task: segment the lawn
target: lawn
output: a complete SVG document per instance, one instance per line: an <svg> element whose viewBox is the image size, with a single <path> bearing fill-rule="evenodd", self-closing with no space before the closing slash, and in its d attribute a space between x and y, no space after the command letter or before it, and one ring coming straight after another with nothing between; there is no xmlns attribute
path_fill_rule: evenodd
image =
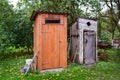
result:
<svg viewBox="0 0 120 80"><path fill-rule="evenodd" d="M78 65L74 63L69 65L68 64L68 68L60 72L55 72L39 73L35 72L37 73L30 73L26 76L24 76L24 74L20 72L20 68L24 66L25 62L25 59L30 58L33 56L31 55L27 55L15 57L9 57L8 59L4 59L0 60L0 80L120 80L120 53L115 49L109 49L111 50L107 50L106 52L108 55L108 60L107 62L101 61L100 61L97 63L96 63L95 67L91 68L86 68L82 65Z"/></svg>

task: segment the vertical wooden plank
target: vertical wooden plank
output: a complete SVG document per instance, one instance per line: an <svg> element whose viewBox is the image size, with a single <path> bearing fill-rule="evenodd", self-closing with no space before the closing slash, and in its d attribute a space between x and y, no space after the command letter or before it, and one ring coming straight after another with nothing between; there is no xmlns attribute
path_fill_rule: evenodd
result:
<svg viewBox="0 0 120 80"><path fill-rule="evenodd" d="M55 60L56 53L55 55L55 29L54 31L55 27L53 24L49 24L50 26L50 28L52 32L50 38L51 36L51 43L50 41L51 45L51 54L48 56L51 57L51 68L55 68L55 64L56 66L55 62L56 58Z"/></svg>
<svg viewBox="0 0 120 80"><path fill-rule="evenodd" d="M58 34L57 36L56 34L56 32L59 32L57 31L55 32L55 30L53 29L57 28L57 24L46 24L42 26L42 31L43 29L42 34L42 35L44 39L42 39L42 45L45 45L41 48L43 48L42 51L43 49L42 54L42 59L43 57L42 61L43 60L42 62L44 62L45 60L46 64L42 65L44 67L41 69L55 68L57 68L59 63L58 60L58 54L55 49L56 48L58 48L55 43L56 43L57 40L58 42L58 38L57 38L55 39L55 34L56 36L58 37Z"/></svg>
<svg viewBox="0 0 120 80"><path fill-rule="evenodd" d="M60 47L59 43L60 35L59 29L60 25L59 24L55 24L57 25L54 25L55 31L55 35L54 33L55 37L54 36L55 42L56 42L54 47L55 47L56 52L54 54L56 55L54 57L56 61L55 62L55 67L58 68L60 64L60 60L59 56L60 52L59 45Z"/></svg>
<svg viewBox="0 0 120 80"><path fill-rule="evenodd" d="M65 55L64 67L67 67L67 16L64 15L64 23L65 21L64 25L65 29L64 28L65 34L65 46L64 44L65 48L65 52L64 55L65 53L64 57Z"/></svg>
<svg viewBox="0 0 120 80"><path fill-rule="evenodd" d="M41 32L42 36L41 37L42 41L41 45L40 45L42 50L41 53L41 61L42 59L41 63L42 69L45 69L50 68L50 56L49 58L50 52L50 41L49 37L50 33L49 26L50 25L42 24L42 34ZM47 14L43 14L42 16L42 20L46 21L45 20L45 19L48 15Z"/></svg>
<svg viewBox="0 0 120 80"><path fill-rule="evenodd" d="M48 16L48 14L39 14L36 19L36 23L35 23L36 28L33 29L35 29L34 36L35 41L34 44L35 48L34 46L34 51L39 51L38 58L38 69L40 70L54 68L62 67L66 67L67 65L67 23L65 23L67 19L65 18L67 17L61 18L59 17L64 17L61 15L55 15L55 18L59 18L62 20L62 24L45 24L45 18L49 17ZM54 16L53 13L52 16Z"/></svg>
<svg viewBox="0 0 120 80"><path fill-rule="evenodd" d="M35 19L34 24L34 28L33 26L34 35L33 33L34 38L33 42L34 40L34 50L33 48L34 52L34 56L35 55L36 49L36 27L37 29L36 23L37 21ZM33 65L34 67L34 69L35 71L37 66L35 65L37 64L35 60Z"/></svg>
<svg viewBox="0 0 120 80"><path fill-rule="evenodd" d="M60 27L60 67L65 67L63 68L67 67L67 25L66 21L67 23L67 18L64 16L62 16L64 21L63 20L64 24Z"/></svg>
<svg viewBox="0 0 120 80"><path fill-rule="evenodd" d="M38 47L37 45L39 53L38 54L38 69L41 70L42 69L41 64L42 60L41 57L41 53L42 51L41 46L40 46L42 41L41 40L41 26L42 28L41 19L42 17L39 13L38 18L38 23L37 28L38 26L37 31L37 36L38 40L37 38L38 44L37 42Z"/></svg>
<svg viewBox="0 0 120 80"><path fill-rule="evenodd" d="M37 21L35 19L34 24L34 28L33 26L34 30L34 54L36 51L36 27L37 29L36 23Z"/></svg>
<svg viewBox="0 0 120 80"><path fill-rule="evenodd" d="M38 36L39 34L39 26L38 19L39 19L38 16L35 20L34 25L34 56L39 50L39 40L38 42L39 38ZM34 65L34 69L35 68L38 63L35 63ZM37 62L36 60L35 62Z"/></svg>

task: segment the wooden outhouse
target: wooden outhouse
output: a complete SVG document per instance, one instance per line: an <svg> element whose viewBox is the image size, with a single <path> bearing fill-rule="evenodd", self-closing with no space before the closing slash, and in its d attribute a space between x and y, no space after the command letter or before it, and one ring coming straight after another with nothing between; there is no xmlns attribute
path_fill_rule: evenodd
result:
<svg viewBox="0 0 120 80"><path fill-rule="evenodd" d="M36 11L35 13L34 11L31 17L31 20L35 21L34 22L34 55L38 53L37 60L34 62L36 62L36 66L35 67L39 70L53 69L60 68L66 68L67 66L67 14L63 13L48 12L44 11Z"/></svg>
<svg viewBox="0 0 120 80"><path fill-rule="evenodd" d="M72 29L70 29L71 41L71 45L70 58L71 60L77 62L79 64L89 64L87 65L95 63L97 60L97 23L96 19L87 18L79 17L80 18L76 18L78 19L72 24L70 28Z"/></svg>

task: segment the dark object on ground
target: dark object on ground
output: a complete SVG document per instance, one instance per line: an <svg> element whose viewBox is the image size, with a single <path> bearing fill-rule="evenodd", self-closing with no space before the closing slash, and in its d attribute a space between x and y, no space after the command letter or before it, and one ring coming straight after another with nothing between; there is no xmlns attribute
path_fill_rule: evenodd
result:
<svg viewBox="0 0 120 80"><path fill-rule="evenodd" d="M97 47L101 49L108 49L112 48L112 45L109 43L102 41L98 41Z"/></svg>
<svg viewBox="0 0 120 80"><path fill-rule="evenodd" d="M20 70L20 72L25 73L26 70L25 70L23 66Z"/></svg>
<svg viewBox="0 0 120 80"><path fill-rule="evenodd" d="M25 73L28 67L28 65L26 65L20 69L20 72Z"/></svg>
<svg viewBox="0 0 120 80"><path fill-rule="evenodd" d="M98 55L100 61L108 61L108 55L105 53L103 53L99 52Z"/></svg>

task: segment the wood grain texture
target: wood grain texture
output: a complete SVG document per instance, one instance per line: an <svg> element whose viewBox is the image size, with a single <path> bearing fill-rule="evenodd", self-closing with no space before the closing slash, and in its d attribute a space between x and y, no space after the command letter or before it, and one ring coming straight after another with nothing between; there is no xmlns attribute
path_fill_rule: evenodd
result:
<svg viewBox="0 0 120 80"><path fill-rule="evenodd" d="M39 51L37 65L38 63L38 69L41 70L50 69L59 68L63 68L67 67L67 17L64 15L47 14L39 14L36 18L34 22L34 53L38 51ZM50 20L60 19L60 23L51 23L47 24L45 23L45 19L52 19Z"/></svg>

